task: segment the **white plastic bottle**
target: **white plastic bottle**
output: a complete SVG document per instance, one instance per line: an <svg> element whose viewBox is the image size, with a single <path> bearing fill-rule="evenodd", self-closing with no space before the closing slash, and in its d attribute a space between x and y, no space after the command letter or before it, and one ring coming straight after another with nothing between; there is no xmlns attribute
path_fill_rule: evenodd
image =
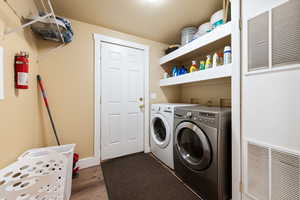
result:
<svg viewBox="0 0 300 200"><path fill-rule="evenodd" d="M225 46L224 51L224 65L229 64L232 62L232 56L231 47L229 46Z"/></svg>
<svg viewBox="0 0 300 200"><path fill-rule="evenodd" d="M218 56L217 52L213 54L213 58L212 67L215 68L218 64L219 60L219 56Z"/></svg>

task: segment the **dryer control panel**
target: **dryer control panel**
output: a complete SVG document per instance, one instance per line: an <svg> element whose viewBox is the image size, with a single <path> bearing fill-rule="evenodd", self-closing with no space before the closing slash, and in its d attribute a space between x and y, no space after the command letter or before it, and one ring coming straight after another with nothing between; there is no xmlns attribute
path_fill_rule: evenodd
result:
<svg viewBox="0 0 300 200"><path fill-rule="evenodd" d="M217 127L218 123L218 115L214 113L205 112L201 112L189 111L181 114L177 113L175 113L175 117L178 118L185 119L188 121L192 121L197 123L201 123L205 124L209 126Z"/></svg>
<svg viewBox="0 0 300 200"><path fill-rule="evenodd" d="M199 112L198 115L198 117L194 117L195 122L196 121L200 121L199 122L207 124L211 126L215 126L217 122L217 115L213 113L201 112Z"/></svg>

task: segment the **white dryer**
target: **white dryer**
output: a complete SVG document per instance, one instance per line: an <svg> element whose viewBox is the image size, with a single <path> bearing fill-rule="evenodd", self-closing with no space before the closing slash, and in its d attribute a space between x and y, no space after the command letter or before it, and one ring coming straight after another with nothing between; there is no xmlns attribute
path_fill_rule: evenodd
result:
<svg viewBox="0 0 300 200"><path fill-rule="evenodd" d="M174 108L177 107L190 106L193 104L153 104L151 107L150 140L151 151L155 156L165 164L172 169L174 169L173 148L173 135L174 113Z"/></svg>

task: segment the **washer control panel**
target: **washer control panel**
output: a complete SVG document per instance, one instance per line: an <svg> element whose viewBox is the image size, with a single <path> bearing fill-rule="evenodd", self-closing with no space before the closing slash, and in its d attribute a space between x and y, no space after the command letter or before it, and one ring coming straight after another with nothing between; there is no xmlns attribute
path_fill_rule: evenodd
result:
<svg viewBox="0 0 300 200"><path fill-rule="evenodd" d="M173 113L173 108L170 106L166 106L163 108L163 112L168 113Z"/></svg>

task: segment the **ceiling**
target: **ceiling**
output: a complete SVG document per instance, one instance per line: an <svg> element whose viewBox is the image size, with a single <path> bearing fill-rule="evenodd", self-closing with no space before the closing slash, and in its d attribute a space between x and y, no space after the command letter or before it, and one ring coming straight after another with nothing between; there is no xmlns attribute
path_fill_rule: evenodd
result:
<svg viewBox="0 0 300 200"><path fill-rule="evenodd" d="M198 25L208 20L213 13L222 7L222 0L87 0L52 0L54 9L58 15L66 17L88 23L98 25L118 31L169 44L179 42L180 35L180 31L183 27L191 25Z"/></svg>

